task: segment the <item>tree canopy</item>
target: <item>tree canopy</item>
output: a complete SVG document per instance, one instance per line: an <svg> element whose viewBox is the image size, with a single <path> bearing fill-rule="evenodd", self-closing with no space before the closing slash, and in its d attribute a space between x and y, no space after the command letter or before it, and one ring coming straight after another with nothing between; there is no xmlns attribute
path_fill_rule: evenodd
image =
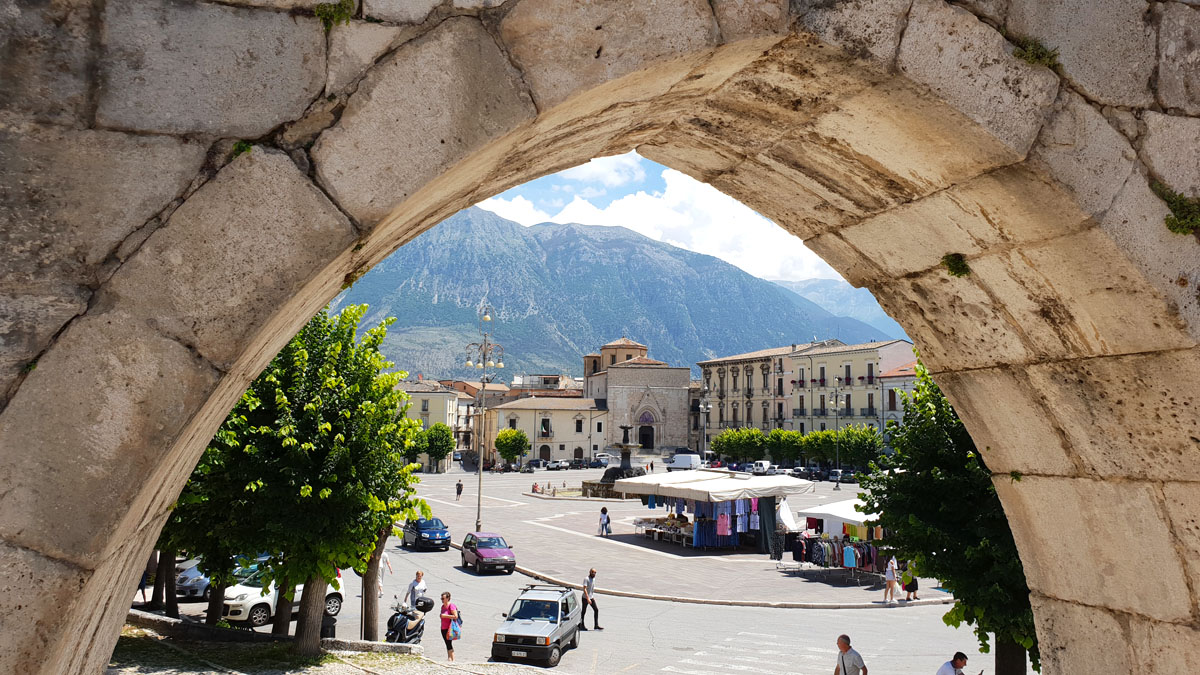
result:
<svg viewBox="0 0 1200 675"><path fill-rule="evenodd" d="M438 422L422 432L424 451L429 458L431 465L436 466L452 452L455 446L455 441L452 430L446 424Z"/></svg>
<svg viewBox="0 0 1200 675"><path fill-rule="evenodd" d="M712 439L711 450L720 455L751 461L761 460L765 455L767 437L759 429L751 427L726 429Z"/></svg>
<svg viewBox="0 0 1200 675"><path fill-rule="evenodd" d="M530 449L531 445L527 435L520 429L502 429L497 435L495 442L496 450L506 462L515 462Z"/></svg>
<svg viewBox="0 0 1200 675"><path fill-rule="evenodd" d="M999 668L1000 652L1017 645L1028 650L1035 669L1039 664L1035 628L1025 576L1009 526L988 470L960 419L922 365L917 362L915 391L904 395L903 423L890 428L895 454L874 461L870 475L861 482L866 512L880 513L880 523L889 533L887 543L896 548L898 554L913 560L922 576L940 579L957 601L943 619L955 627L964 622L973 627L984 652L989 650L988 633L997 635Z"/></svg>

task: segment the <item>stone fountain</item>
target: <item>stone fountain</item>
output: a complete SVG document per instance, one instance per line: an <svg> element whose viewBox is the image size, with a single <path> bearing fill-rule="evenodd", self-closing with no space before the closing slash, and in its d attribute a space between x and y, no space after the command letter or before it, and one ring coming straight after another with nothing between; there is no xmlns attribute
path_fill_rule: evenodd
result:
<svg viewBox="0 0 1200 675"><path fill-rule="evenodd" d="M623 442L608 446L608 449L614 449L621 452L621 464L617 467L609 467L599 482L603 484L611 484L620 479L645 475L645 468L631 466L631 451L642 448L640 444L630 442L630 431L633 427L629 425L623 425L619 427L623 432Z"/></svg>

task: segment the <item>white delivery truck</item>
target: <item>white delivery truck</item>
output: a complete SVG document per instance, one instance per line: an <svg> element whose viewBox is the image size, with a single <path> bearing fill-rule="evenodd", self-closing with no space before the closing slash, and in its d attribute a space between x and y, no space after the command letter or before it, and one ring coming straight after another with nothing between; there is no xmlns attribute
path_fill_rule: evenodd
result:
<svg viewBox="0 0 1200 675"><path fill-rule="evenodd" d="M699 454L685 453L678 453L665 463L668 472L676 470L691 470L700 468L701 464L701 460Z"/></svg>

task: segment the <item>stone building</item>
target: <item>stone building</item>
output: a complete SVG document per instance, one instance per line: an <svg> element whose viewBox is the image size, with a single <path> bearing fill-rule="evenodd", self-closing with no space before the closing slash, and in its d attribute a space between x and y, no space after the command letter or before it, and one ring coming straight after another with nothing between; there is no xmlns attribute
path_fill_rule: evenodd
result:
<svg viewBox="0 0 1200 675"><path fill-rule="evenodd" d="M896 339L848 345L833 339L801 346L789 355L795 375L792 412L794 429L804 432L840 428L850 424L865 424L879 428L883 425L881 401L885 393L880 375L912 360L912 344L905 340Z"/></svg>
<svg viewBox="0 0 1200 675"><path fill-rule="evenodd" d="M642 444L642 450L668 452L673 449L688 447L690 368L674 367L648 357L648 347L623 337L601 347L600 353L584 355L584 397L604 401L609 414L609 429L604 445L619 442L622 437L618 427L625 425L634 426L630 439Z"/></svg>
<svg viewBox="0 0 1200 675"><path fill-rule="evenodd" d="M429 379L428 380L403 381L395 387L405 392L411 397L405 416L411 419L419 420L422 424L422 429L429 429L433 424L441 423L454 430L459 421L459 392ZM419 460L428 470L431 466L428 456L422 453ZM442 470L450 458L446 458L439 463L435 470Z"/></svg>
<svg viewBox="0 0 1200 675"><path fill-rule="evenodd" d="M488 428L498 431L507 428L523 430L530 440L531 446L529 458L553 460L591 459L603 445L607 432L607 414L602 401L589 398L567 397L545 397L531 396L508 402L487 410ZM495 433L485 439L488 457L495 451Z"/></svg>
<svg viewBox="0 0 1200 675"><path fill-rule="evenodd" d="M881 396L882 416L882 424L885 429L889 421L894 421L898 423L902 421L904 409L902 393L911 393L914 388L916 379L915 368L917 361L914 359L906 363L881 373L879 377L883 392Z"/></svg>

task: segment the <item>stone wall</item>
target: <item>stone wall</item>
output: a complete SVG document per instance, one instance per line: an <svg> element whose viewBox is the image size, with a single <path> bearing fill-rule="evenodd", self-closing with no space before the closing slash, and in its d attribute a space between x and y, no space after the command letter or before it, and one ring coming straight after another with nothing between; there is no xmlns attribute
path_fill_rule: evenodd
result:
<svg viewBox="0 0 1200 675"><path fill-rule="evenodd" d="M608 410L608 444L620 442L622 437L621 425L633 425L630 435L631 442L638 442L639 415L648 410L655 418L655 452L671 447L687 447L689 418L688 393L691 371L687 368L621 366L609 368L607 378Z"/></svg>
<svg viewBox="0 0 1200 675"><path fill-rule="evenodd" d="M115 0L6 4L0 50L0 407L0 672L93 673L107 660L148 549L198 455L248 382L292 334L342 286L414 236L461 208L535 177L629 149L706 181L800 236L851 282L868 287L914 339L983 451L1011 520L1032 590L1046 673L1192 672L1200 663L1199 491L1200 241L1165 229L1166 205L1150 191L1151 179L1200 197L1200 67L1195 46L1200 14L1195 2L1108 0L721 0L573 2L554 0L364 0L348 23L324 32L308 0L229 0L223 3ZM1013 55L1026 37L1059 51L1055 69ZM951 278L938 262L947 253L963 254L972 273ZM1136 556L1112 541L1125 531L1148 537Z"/></svg>

